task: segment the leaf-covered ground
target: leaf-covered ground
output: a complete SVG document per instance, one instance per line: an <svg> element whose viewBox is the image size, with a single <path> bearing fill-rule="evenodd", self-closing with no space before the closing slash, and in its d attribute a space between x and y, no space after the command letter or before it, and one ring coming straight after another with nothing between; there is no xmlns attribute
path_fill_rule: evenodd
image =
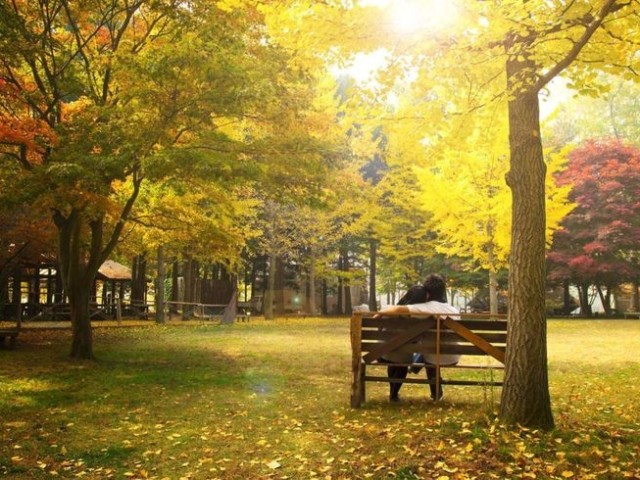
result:
<svg viewBox="0 0 640 480"><path fill-rule="evenodd" d="M477 387L447 387L445 402L433 405L424 386L405 385L400 403L388 404L385 385L367 385L367 402L360 410L349 409L350 354L347 319L292 319L267 322L259 320L231 326L210 325L146 326L95 329L95 362L71 362L67 357L70 344L69 330L30 330L22 333L16 351L0 350L0 475L8 478L275 479L483 479L526 478L549 479L640 479L640 414L638 377L640 372L640 321L551 321L549 325L550 386L557 429L548 433L503 427L494 417L501 391Z"/></svg>

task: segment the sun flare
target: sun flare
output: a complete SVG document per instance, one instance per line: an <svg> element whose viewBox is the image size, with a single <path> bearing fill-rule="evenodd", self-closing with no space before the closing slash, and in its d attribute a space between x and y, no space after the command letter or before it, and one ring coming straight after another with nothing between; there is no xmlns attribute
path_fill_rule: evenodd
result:
<svg viewBox="0 0 640 480"><path fill-rule="evenodd" d="M427 31L442 30L451 26L456 20L458 14L456 3L450 0L445 1L439 0L363 0L361 4L375 6L385 10L389 18L390 23L394 31L403 34L410 34L422 31Z"/></svg>

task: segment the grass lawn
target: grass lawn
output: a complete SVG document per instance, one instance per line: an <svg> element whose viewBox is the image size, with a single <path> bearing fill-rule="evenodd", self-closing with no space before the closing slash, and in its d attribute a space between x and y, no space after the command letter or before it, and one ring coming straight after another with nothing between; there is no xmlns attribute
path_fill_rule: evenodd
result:
<svg viewBox="0 0 640 480"><path fill-rule="evenodd" d="M550 320L549 327L550 386L557 429L549 433L502 427L494 418L501 391L474 387L446 387L446 401L435 405L429 400L427 386L404 385L399 404L388 404L386 384L367 385L367 402L360 410L349 409L350 357L348 319L296 319L269 321L258 320L234 325L149 326L95 329L95 362L69 361L70 331L23 331L15 351L0 351L0 477L25 479L29 478L286 479L488 479L492 478L583 479L640 479L640 321L579 320Z"/></svg>

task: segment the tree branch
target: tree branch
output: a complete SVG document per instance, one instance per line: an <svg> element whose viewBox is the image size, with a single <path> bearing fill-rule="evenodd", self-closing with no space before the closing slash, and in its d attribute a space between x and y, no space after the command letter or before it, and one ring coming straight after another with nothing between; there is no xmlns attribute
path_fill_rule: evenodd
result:
<svg viewBox="0 0 640 480"><path fill-rule="evenodd" d="M606 0L596 15L586 27L582 35L574 44L564 57L559 61L533 84L532 90L538 92L573 62L598 28L600 27L604 20L609 14L628 6L631 2L617 3L617 0Z"/></svg>

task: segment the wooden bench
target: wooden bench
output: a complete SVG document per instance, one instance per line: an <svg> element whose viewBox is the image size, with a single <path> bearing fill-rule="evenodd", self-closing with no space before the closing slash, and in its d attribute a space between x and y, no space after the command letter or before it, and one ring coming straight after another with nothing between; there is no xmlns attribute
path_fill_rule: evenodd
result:
<svg viewBox="0 0 640 480"><path fill-rule="evenodd" d="M624 312L624 318L627 319L631 318L640 319L640 312L632 312L628 311L630 312Z"/></svg>
<svg viewBox="0 0 640 480"><path fill-rule="evenodd" d="M4 348L4 347L12 349L15 348L16 343L19 332L19 328L0 328L0 348Z"/></svg>
<svg viewBox="0 0 640 480"><path fill-rule="evenodd" d="M375 313L354 313L351 319L352 370L351 407L358 408L365 400L365 382L391 382L426 384L435 383L437 391L441 385L481 385L502 386L501 375L498 380L493 379L493 370L503 370L507 333L507 323L504 315L491 316L487 315L461 314L458 321L445 316L421 315L386 315L379 318L374 317ZM442 369L490 370L489 379L460 378L441 380L438 374L434 380L423 378L389 379L385 367L392 366L423 367L426 364L404 363L392 363L382 360L384 356L394 352L419 352L434 354L438 362L434 365L438 372ZM455 365L440 365L440 355L453 354L462 355L461 362ZM384 375L370 375L367 371L367 367L383 367ZM481 364L469 364L467 357L484 357L489 360Z"/></svg>

